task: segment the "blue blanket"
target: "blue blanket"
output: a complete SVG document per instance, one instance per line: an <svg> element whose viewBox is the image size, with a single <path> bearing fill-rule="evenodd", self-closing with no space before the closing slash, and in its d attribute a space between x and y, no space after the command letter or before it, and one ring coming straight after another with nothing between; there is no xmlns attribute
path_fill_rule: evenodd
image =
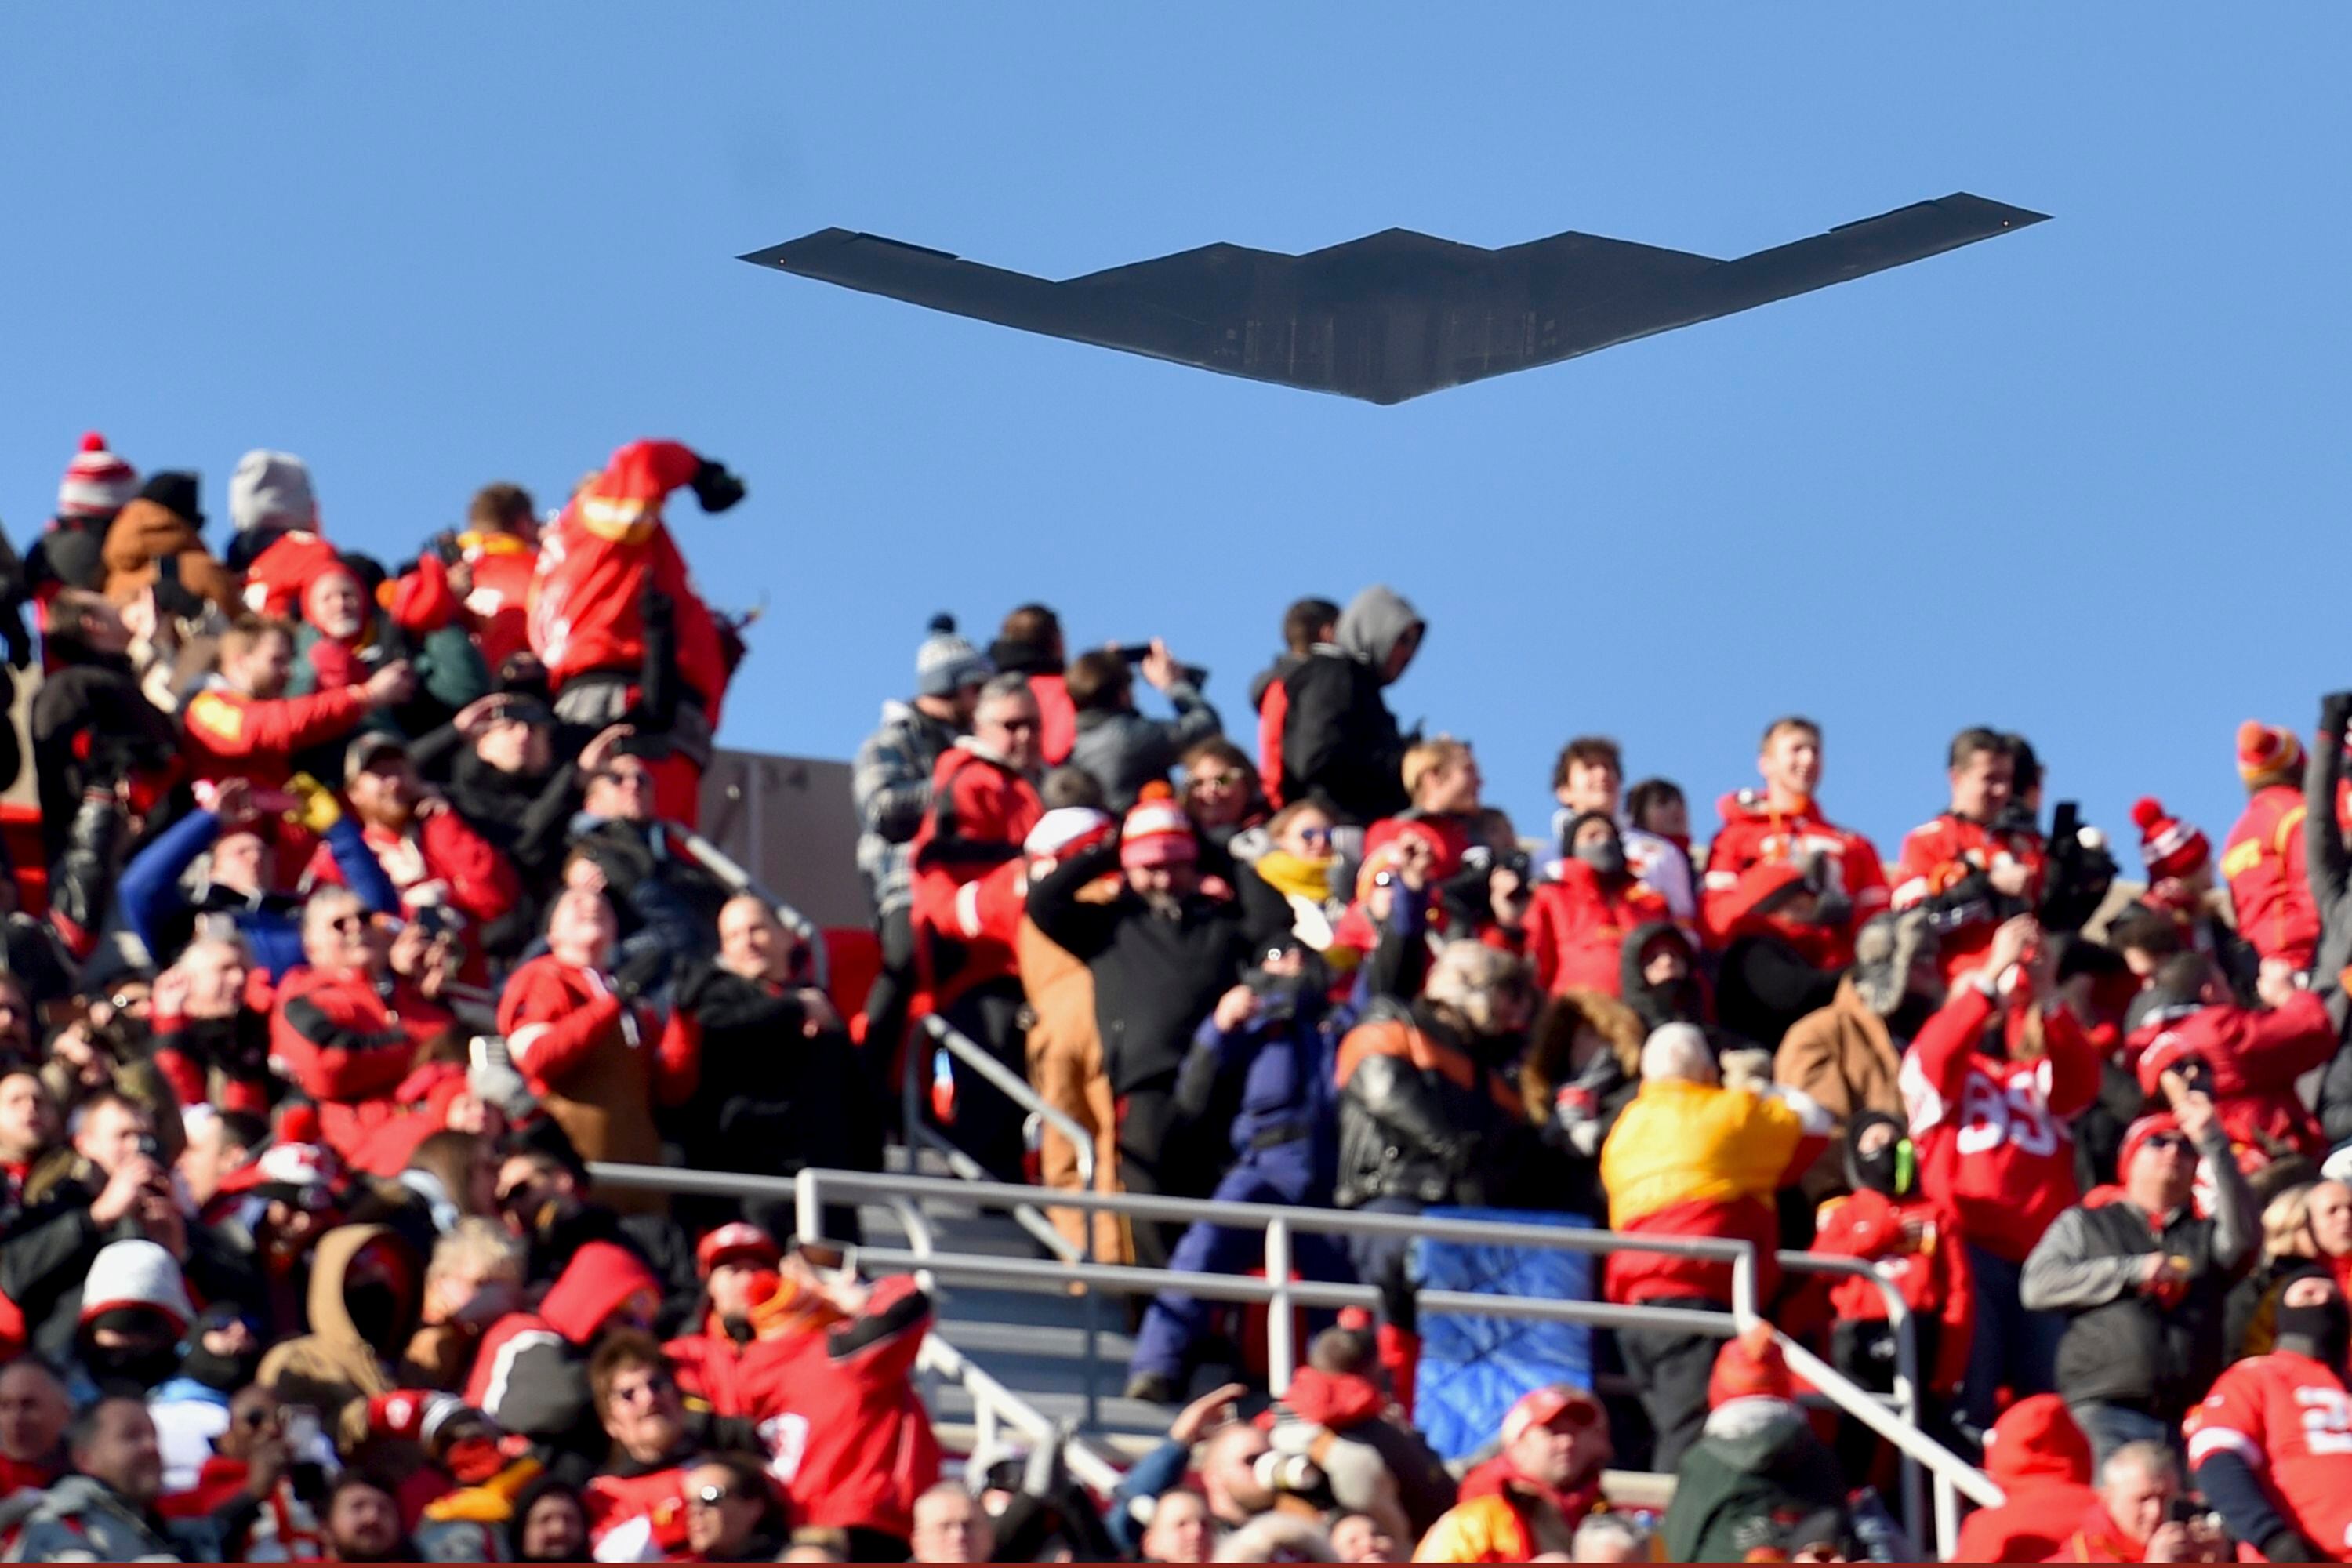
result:
<svg viewBox="0 0 2352 1568"><path fill-rule="evenodd" d="M1423 1342L1416 1384L1415 1421L1439 1455L1452 1461L1494 1443L1508 1406L1529 1389L1555 1381L1588 1390L1591 1387L1591 1331L1582 1325L1423 1311L1419 1320ZM1415 1242L1413 1276L1422 1289L1569 1300L1591 1300L1595 1259L1588 1254L1543 1248L1467 1246L1423 1237ZM1477 1208L1432 1208L1428 1216L1591 1228L1582 1216Z"/></svg>

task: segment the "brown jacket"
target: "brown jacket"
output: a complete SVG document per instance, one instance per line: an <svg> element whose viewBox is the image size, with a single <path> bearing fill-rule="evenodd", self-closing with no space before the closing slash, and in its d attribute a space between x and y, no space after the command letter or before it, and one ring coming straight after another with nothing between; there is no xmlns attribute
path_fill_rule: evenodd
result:
<svg viewBox="0 0 2352 1568"><path fill-rule="evenodd" d="M1796 1022L1785 1036L1776 1055L1774 1074L1777 1083L1800 1090L1822 1105L1836 1123L1831 1145L1801 1180L1802 1191L1815 1202L1847 1189L1843 1163L1843 1139L1848 1121L1864 1110L1879 1110L1901 1119L1905 1112L1897 1079L1902 1058L1885 1022L1864 1003L1850 976L1841 981L1832 1003Z"/></svg>
<svg viewBox="0 0 2352 1568"><path fill-rule="evenodd" d="M368 1441L367 1400L396 1387L387 1363L388 1351L364 1341L345 1302L345 1275L361 1247L380 1237L400 1242L396 1233L384 1226L353 1225L330 1230L318 1243L309 1283L307 1307L311 1333L277 1344L263 1357L256 1382L275 1391L285 1405L312 1408L343 1453L352 1455ZM408 1252L415 1292L420 1291L424 1268L404 1243L399 1243ZM414 1322L417 1302L409 1305L410 1327L403 1327L397 1342L404 1345Z"/></svg>
<svg viewBox="0 0 2352 1568"><path fill-rule="evenodd" d="M175 556L182 583L193 593L217 605L225 615L234 617L241 611L238 579L205 550L197 530L160 503L141 496L126 504L109 527L102 549L105 597L118 605L131 603L159 577L158 561Z"/></svg>
<svg viewBox="0 0 2352 1568"><path fill-rule="evenodd" d="M1087 964L1047 938L1024 914L1015 933L1014 956L1034 1018L1026 1041L1027 1071L1032 1084L1046 1103L1070 1115L1093 1134L1097 1192L1118 1191L1116 1106L1103 1062L1092 975ZM1039 1150L1041 1180L1047 1187L1077 1188L1077 1159L1067 1140L1049 1124L1043 1130ZM1095 1215L1094 1260L1123 1263L1132 1256L1121 1223L1114 1214ZM1086 1215L1075 1209L1048 1209L1055 1228L1074 1244L1085 1245Z"/></svg>

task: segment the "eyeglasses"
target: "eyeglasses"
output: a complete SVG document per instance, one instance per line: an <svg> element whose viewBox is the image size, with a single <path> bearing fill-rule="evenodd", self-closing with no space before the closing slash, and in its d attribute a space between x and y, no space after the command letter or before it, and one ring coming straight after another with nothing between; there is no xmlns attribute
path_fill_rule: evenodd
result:
<svg viewBox="0 0 2352 1568"><path fill-rule="evenodd" d="M1248 775L1239 769L1232 769L1220 773L1192 775L1188 780L1187 786L1189 790L1199 791L1213 788L1230 789L1243 786Z"/></svg>

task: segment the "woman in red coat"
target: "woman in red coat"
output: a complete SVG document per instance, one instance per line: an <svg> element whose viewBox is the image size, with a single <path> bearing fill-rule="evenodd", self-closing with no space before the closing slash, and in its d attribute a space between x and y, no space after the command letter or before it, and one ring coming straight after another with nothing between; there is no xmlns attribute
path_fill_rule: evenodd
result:
<svg viewBox="0 0 2352 1568"><path fill-rule="evenodd" d="M1628 934L1643 925L1672 918L1664 899L1633 879L1616 823L1604 814L1590 811L1574 819L1565 837L1566 852L1557 880L1536 888L1526 921L1526 946L1539 984L1551 995L1580 989L1596 991L1615 999L1622 994L1622 947Z"/></svg>

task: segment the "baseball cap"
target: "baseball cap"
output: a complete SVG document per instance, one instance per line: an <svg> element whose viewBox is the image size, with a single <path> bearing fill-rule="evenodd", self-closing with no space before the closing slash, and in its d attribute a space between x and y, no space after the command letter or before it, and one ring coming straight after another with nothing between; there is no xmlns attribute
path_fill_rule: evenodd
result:
<svg viewBox="0 0 2352 1568"><path fill-rule="evenodd" d="M753 1261L767 1268L776 1268L781 1259L781 1249L768 1233L751 1223L737 1221L721 1226L708 1234L697 1248L698 1271L706 1279L720 1263L730 1261Z"/></svg>
<svg viewBox="0 0 2352 1568"><path fill-rule="evenodd" d="M1602 1410L1591 1394L1564 1384L1553 1384L1538 1387L1522 1395L1507 1411L1501 1425L1501 1440L1506 1447L1513 1443L1531 1426L1549 1426L1564 1418L1572 1426L1596 1426L1602 1418Z"/></svg>
<svg viewBox="0 0 2352 1568"><path fill-rule="evenodd" d="M345 777L363 772L379 760L390 755L409 756L408 743L402 737L379 731L362 733L349 743L345 755Z"/></svg>

